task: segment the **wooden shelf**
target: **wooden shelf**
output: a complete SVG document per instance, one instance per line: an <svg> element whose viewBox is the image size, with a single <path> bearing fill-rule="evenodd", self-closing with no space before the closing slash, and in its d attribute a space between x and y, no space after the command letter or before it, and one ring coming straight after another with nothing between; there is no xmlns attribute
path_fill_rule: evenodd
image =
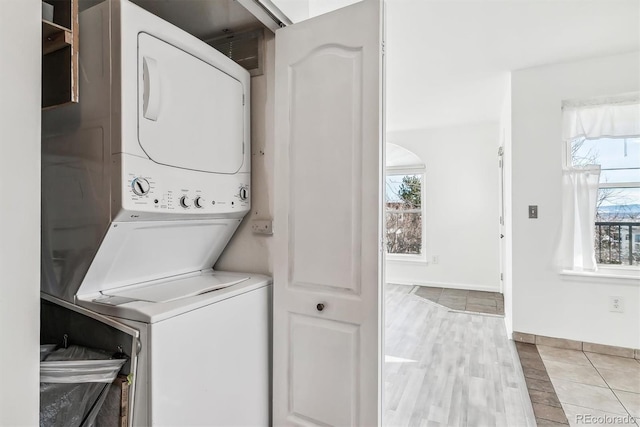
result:
<svg viewBox="0 0 640 427"><path fill-rule="evenodd" d="M57 24L44 20L42 22L42 50L43 56L73 44L73 36L71 30Z"/></svg>
<svg viewBox="0 0 640 427"><path fill-rule="evenodd" d="M79 87L78 83L79 71L78 51L79 41L78 16L78 0L47 0L54 8L53 22L42 20L42 108L51 108L79 101Z"/></svg>

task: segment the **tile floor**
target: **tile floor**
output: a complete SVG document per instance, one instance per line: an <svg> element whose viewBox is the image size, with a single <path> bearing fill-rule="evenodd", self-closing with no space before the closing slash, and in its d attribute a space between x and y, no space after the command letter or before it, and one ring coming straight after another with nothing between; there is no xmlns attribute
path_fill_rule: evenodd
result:
<svg viewBox="0 0 640 427"><path fill-rule="evenodd" d="M516 346L520 359L522 367L537 423L540 426L568 425L569 424L562 406L547 372L546 367L535 345L516 342Z"/></svg>
<svg viewBox="0 0 640 427"><path fill-rule="evenodd" d="M516 343L534 409L539 425L558 425L567 423L571 426L590 425L625 426L638 426L640 421L640 360L540 345ZM561 415L559 409L564 410Z"/></svg>
<svg viewBox="0 0 640 427"><path fill-rule="evenodd" d="M417 286L415 293L416 295L452 309L471 312L500 315L504 316L504 300L502 294L494 292L488 292L453 289L448 289L435 287Z"/></svg>

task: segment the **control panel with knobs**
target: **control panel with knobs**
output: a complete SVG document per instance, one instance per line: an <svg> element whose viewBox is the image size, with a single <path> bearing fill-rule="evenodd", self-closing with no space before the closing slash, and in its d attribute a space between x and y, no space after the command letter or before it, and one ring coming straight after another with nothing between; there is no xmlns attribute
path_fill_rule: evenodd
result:
<svg viewBox="0 0 640 427"><path fill-rule="evenodd" d="M147 179L140 177L136 177L138 178L133 179L131 184L133 192L137 195L139 196L143 196L149 193L150 189L150 185Z"/></svg>
<svg viewBox="0 0 640 427"><path fill-rule="evenodd" d="M221 218L239 218L249 212L253 196L250 175L244 171L236 174L213 174L163 166L137 156L128 156L112 160L120 165L116 167L123 178L119 185L118 196L113 200L114 208L118 209L114 221L130 221L181 220L190 218L196 220L205 220Z"/></svg>
<svg viewBox="0 0 640 427"><path fill-rule="evenodd" d="M239 198L244 201L248 199L248 191L247 187L244 186L240 188L239 193Z"/></svg>
<svg viewBox="0 0 640 427"><path fill-rule="evenodd" d="M229 212L234 213L248 209L250 202L250 187L247 181L237 181L220 189L214 186L209 188L200 183L179 182L167 186L168 180L163 179L159 181L154 176L147 173L129 173L123 189L127 194L126 200L131 204L127 209L133 211L139 211L132 214L129 218L141 218L140 214L146 211L176 213L175 208L187 215L196 214L200 216L207 214L215 214Z"/></svg>

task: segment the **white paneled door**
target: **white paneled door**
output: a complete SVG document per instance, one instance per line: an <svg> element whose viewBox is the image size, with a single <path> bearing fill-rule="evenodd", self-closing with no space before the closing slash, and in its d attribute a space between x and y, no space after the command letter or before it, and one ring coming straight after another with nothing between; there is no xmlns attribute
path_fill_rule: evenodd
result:
<svg viewBox="0 0 640 427"><path fill-rule="evenodd" d="M383 254L382 250L383 130L382 3L378 0L366 1L276 31L276 112L275 217L273 371L273 424L277 426L292 425L319 426L375 426L380 424Z"/></svg>

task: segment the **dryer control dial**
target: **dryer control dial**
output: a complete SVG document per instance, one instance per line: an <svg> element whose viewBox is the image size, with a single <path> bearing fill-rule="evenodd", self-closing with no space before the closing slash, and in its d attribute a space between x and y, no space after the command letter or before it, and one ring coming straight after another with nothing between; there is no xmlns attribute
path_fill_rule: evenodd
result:
<svg viewBox="0 0 640 427"><path fill-rule="evenodd" d="M150 185L148 181L144 178L140 177L133 179L131 184L133 192L137 195L139 196L143 196L149 193L150 189Z"/></svg>
<svg viewBox="0 0 640 427"><path fill-rule="evenodd" d="M244 186L240 188L239 193L239 198L244 201L248 199L248 191L247 187L244 187Z"/></svg>
<svg viewBox="0 0 640 427"><path fill-rule="evenodd" d="M191 206L191 202L187 196L185 195L180 198L180 205L184 208L188 208Z"/></svg>
<svg viewBox="0 0 640 427"><path fill-rule="evenodd" d="M197 208L203 208L205 203L201 196L199 196L194 199L194 206Z"/></svg>

